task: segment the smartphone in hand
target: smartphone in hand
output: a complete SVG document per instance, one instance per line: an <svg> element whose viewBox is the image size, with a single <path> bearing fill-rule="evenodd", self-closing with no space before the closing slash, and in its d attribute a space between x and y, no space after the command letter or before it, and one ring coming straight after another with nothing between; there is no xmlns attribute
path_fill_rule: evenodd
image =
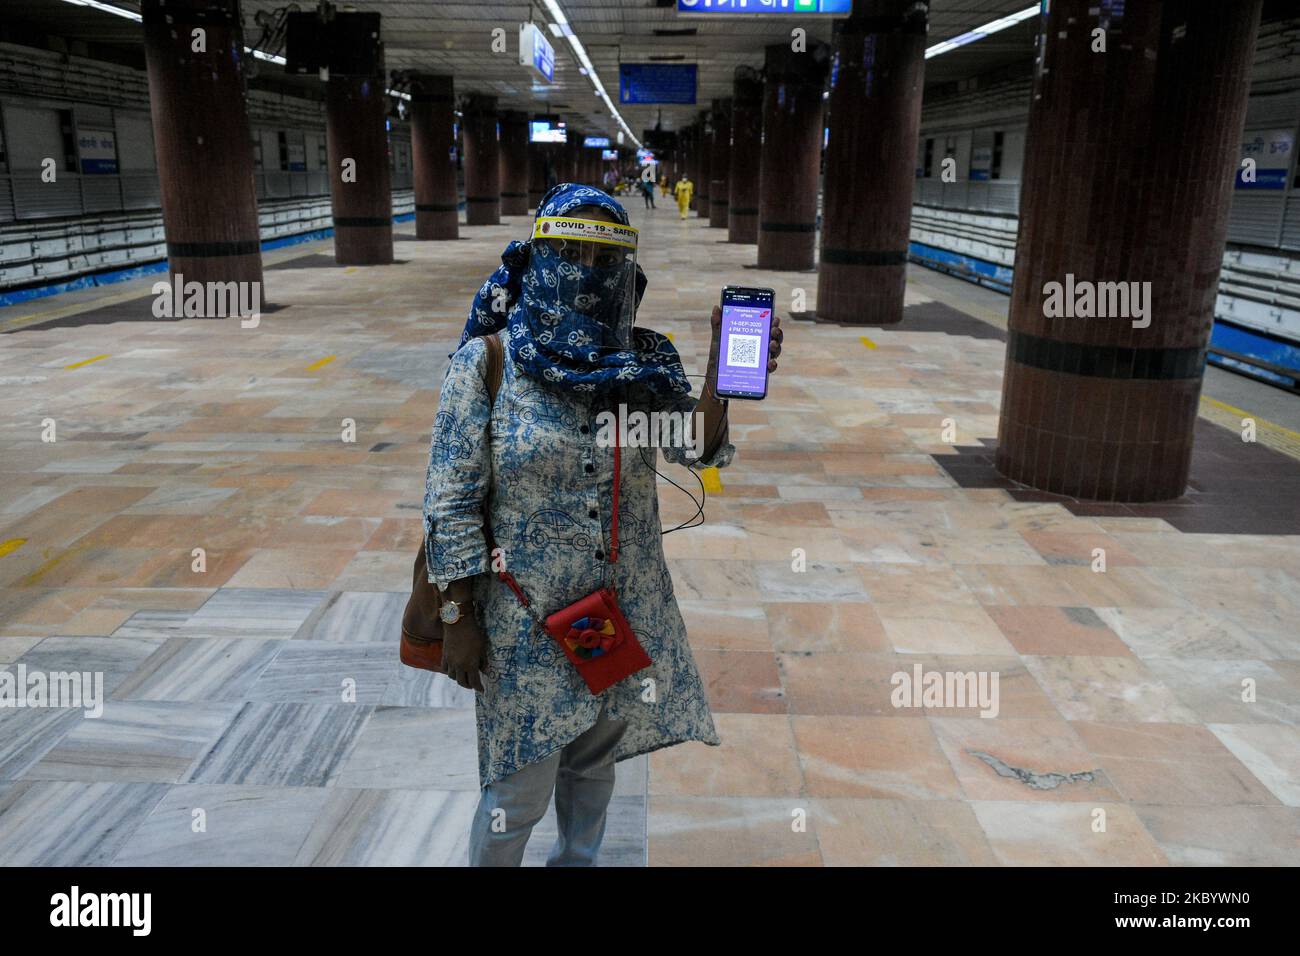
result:
<svg viewBox="0 0 1300 956"><path fill-rule="evenodd" d="M714 391L719 398L762 400L766 396L768 375L768 352L773 314L774 293L773 289L729 286L723 288L721 301L722 317L719 361Z"/></svg>

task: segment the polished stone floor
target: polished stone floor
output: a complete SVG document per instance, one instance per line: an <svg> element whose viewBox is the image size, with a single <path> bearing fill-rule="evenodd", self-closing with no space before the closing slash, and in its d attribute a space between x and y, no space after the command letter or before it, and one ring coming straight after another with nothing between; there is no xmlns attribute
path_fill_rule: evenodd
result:
<svg viewBox="0 0 1300 956"><path fill-rule="evenodd" d="M1018 500L1012 488L963 486L943 462L995 439L1003 360L996 301L985 291L913 267L907 327L856 329L789 321L782 367L764 403L732 403L736 463L712 479L704 527L669 534L664 545L724 746L683 745L622 765L603 860L606 864L1297 864L1300 851L1300 536L1274 533L1188 533L1157 514L1081 514L1067 502ZM0 864L459 864L476 790L472 702L458 687L399 667L393 638L410 579L437 386L474 290L525 219L438 244L399 239L393 267L336 268L328 241L268 254L266 299L278 306L253 330L233 320L153 320L147 280L48 299L0 312L0 637L0 670L102 672L107 703L99 720L59 708L0 709ZM702 371L709 310L724 282L773 285L782 312L815 304L816 275L752 270L754 250L663 207L652 215L635 209L650 285L640 321L672 334L693 373ZM906 709L891 703L892 675L997 675L998 716L945 699ZM665 522L685 521L695 509L679 489L661 484ZM529 862L541 861L555 832L548 818L529 846Z"/></svg>

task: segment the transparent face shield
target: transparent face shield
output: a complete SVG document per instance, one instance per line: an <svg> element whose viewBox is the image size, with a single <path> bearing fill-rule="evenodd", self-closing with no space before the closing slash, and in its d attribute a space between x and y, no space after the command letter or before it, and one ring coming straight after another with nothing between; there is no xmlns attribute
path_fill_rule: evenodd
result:
<svg viewBox="0 0 1300 956"><path fill-rule="evenodd" d="M543 320L556 331L550 347L594 360L600 351L630 349L636 308L636 252L638 232L634 227L596 220L565 217L542 217L534 225L532 246L536 263L541 266L541 287L532 290L533 297L544 306Z"/></svg>

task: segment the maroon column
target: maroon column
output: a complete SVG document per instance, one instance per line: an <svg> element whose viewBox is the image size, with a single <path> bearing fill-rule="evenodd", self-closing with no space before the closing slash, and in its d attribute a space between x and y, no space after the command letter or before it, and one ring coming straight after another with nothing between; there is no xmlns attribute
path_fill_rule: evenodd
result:
<svg viewBox="0 0 1300 956"><path fill-rule="evenodd" d="M710 120L707 113L701 115L700 133L697 145L697 164L699 176L696 182L697 213L703 219L709 219L711 210L711 197L710 193L711 179L712 139L713 134Z"/></svg>
<svg viewBox="0 0 1300 956"><path fill-rule="evenodd" d="M709 192L710 202L709 212L710 228L728 228L730 155L731 151L731 111L732 101L728 99L713 99L712 119L714 132L710 160L711 179Z"/></svg>
<svg viewBox="0 0 1300 956"><path fill-rule="evenodd" d="M822 139L822 95L827 59L826 44L813 43L806 52L796 53L786 43L767 46L764 110L764 130L761 156L758 267L781 270L805 270L814 268L815 258L818 187Z"/></svg>
<svg viewBox="0 0 1300 956"><path fill-rule="evenodd" d="M580 155L582 134L573 128L569 128L563 154L563 171L559 178L558 182L579 182L581 177L580 166Z"/></svg>
<svg viewBox="0 0 1300 956"><path fill-rule="evenodd" d="M1040 36L1025 163L996 466L1004 475L1039 489L1093 500L1148 501L1176 498L1186 489L1200 392L1249 85L1261 0L1225 4L1163 0L1127 5L1122 15L1096 13L1094 0L1054 0ZM1094 288L1114 317L1081 317L1088 306L1079 283L1084 283L1149 283L1146 319L1125 317L1115 286ZM1106 30L1106 53L1091 52L1093 29ZM1074 317L1057 317L1053 298L1068 299Z"/></svg>
<svg viewBox="0 0 1300 956"><path fill-rule="evenodd" d="M762 111L763 85L760 75L750 67L737 68L735 76L731 129L732 133L729 172L728 241L738 243L756 243L758 239L759 174L762 137Z"/></svg>
<svg viewBox="0 0 1300 956"><path fill-rule="evenodd" d="M451 76L418 75L412 78L411 117L416 236L422 240L454 240L458 238L458 201L455 154L454 82Z"/></svg>
<svg viewBox="0 0 1300 956"><path fill-rule="evenodd" d="M170 272L198 282L262 282L252 143L248 124L240 15L238 0L172 0L164 6L161 0L144 0L142 12L152 120ZM206 53L194 53L191 48L191 31L199 26L207 31Z"/></svg>
<svg viewBox="0 0 1300 956"><path fill-rule="evenodd" d="M838 322L877 325L902 321L916 153L922 97L928 8L911 0L856 0L851 17L836 24L833 45L837 67L831 83L817 300L817 315Z"/></svg>
<svg viewBox="0 0 1300 956"><path fill-rule="evenodd" d="M548 148L543 144L529 142L528 147L530 153L529 172L528 203L530 209L536 209L546 190L546 175L547 165L550 160Z"/></svg>
<svg viewBox="0 0 1300 956"><path fill-rule="evenodd" d="M329 76L326 93L327 146L330 176L336 262L341 265L364 265L385 264L393 262L391 174L388 155L387 116L388 105L382 54L373 76ZM361 43L365 39L359 36L349 41Z"/></svg>
<svg viewBox="0 0 1300 956"><path fill-rule="evenodd" d="M694 188L688 209L695 209L698 190L698 173L696 147L697 128L693 125L683 129L680 135L681 152L683 167L688 178L692 183Z"/></svg>
<svg viewBox="0 0 1300 956"><path fill-rule="evenodd" d="M500 142L500 191L502 215L528 215L529 165L528 118L527 113L510 111L502 114L500 122L501 137Z"/></svg>
<svg viewBox="0 0 1300 956"><path fill-rule="evenodd" d="M497 100L496 96L474 95L467 99L462 111L467 225L495 225L500 223L501 208Z"/></svg>

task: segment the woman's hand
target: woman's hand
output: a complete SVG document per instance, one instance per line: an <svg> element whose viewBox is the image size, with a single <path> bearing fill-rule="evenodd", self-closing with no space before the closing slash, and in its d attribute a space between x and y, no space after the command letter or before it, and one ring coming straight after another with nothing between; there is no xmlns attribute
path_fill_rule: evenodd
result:
<svg viewBox="0 0 1300 956"><path fill-rule="evenodd" d="M480 671L487 672L487 641L473 613L465 613L455 624L443 624L443 665L446 675L461 686L481 693L484 689L480 677Z"/></svg>
<svg viewBox="0 0 1300 956"><path fill-rule="evenodd" d="M711 392L712 386L716 381L720 354L722 311L721 306L714 306L711 317L712 335L705 385ZM780 327L779 318L774 313L769 340L767 370L769 374L775 372L778 366L778 358L782 351L783 331Z"/></svg>

